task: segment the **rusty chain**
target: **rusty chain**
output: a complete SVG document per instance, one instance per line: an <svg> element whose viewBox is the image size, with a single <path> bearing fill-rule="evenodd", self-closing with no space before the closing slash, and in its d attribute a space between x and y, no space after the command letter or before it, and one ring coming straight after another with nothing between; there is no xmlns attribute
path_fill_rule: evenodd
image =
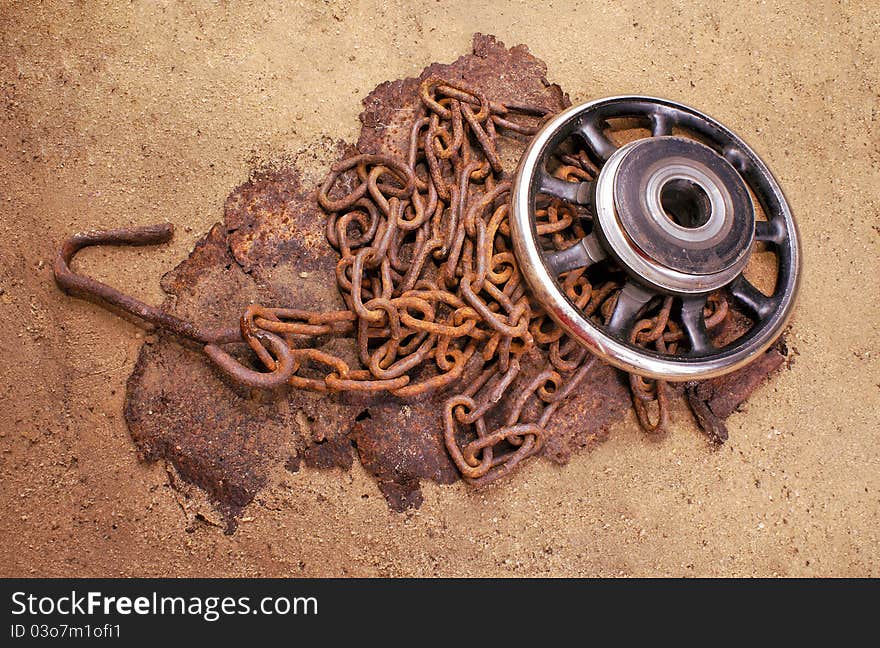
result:
<svg viewBox="0 0 880 648"><path fill-rule="evenodd" d="M90 294L180 335L203 343L205 353L230 378L244 387L275 388L283 385L322 392L389 393L400 398L420 398L460 385L443 406L443 437L449 453L465 480L480 486L505 475L542 448L551 416L591 369L596 359L566 335L531 297L518 270L511 243L508 216L510 181L506 179L500 146L504 138L530 136L549 112L538 106L495 101L465 83L430 77L419 84L420 105L412 122L406 159L381 154L358 154L335 163L318 193L318 202L327 213L326 238L340 255L335 274L346 309L322 312L252 304L246 308L237 329L208 330L183 321L69 270L69 261L84 245L156 243L171 235L159 226L139 237L130 230L76 236L66 242L56 262L56 278L66 289ZM574 206L555 198L540 203L536 212L537 233L549 245L562 250L585 235L583 217ZM582 268L562 275L564 293L589 316L608 320L622 283L611 277L594 285ZM683 332L670 317L671 299L666 298L633 326L629 342L674 353ZM640 424L651 433L663 430L668 423L667 384L631 375L634 408ZM598 172L583 151L559 155L555 176L568 180L592 180ZM315 336L341 336L354 340L359 366L308 343ZM221 347L242 339L254 351L264 370L249 368ZM707 328L723 320L728 306L722 297L712 299L707 310ZM497 406L518 378L522 385L500 418ZM542 358L540 372L525 372L526 358ZM476 377L461 385L467 367L476 365Z"/></svg>

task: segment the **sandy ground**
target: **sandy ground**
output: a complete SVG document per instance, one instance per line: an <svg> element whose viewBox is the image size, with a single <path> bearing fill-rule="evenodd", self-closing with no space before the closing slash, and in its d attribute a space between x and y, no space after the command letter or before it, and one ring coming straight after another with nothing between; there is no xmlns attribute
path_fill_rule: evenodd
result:
<svg viewBox="0 0 880 648"><path fill-rule="evenodd" d="M876 2L760 3L741 11L739 3L623 2L420 3L406 6L381 2L205 3L136 2L99 7L0 1L0 209L0 576L230 575L880 575L880 357L878 255L880 251L880 6ZM428 484L420 511L392 514L365 471L279 473L250 506L235 536L186 517L162 464L140 464L122 418L124 386L143 336L136 327L54 289L49 264L58 241L75 230L170 220L181 226L173 243L162 249L84 252L79 267L156 303L162 298L158 277L184 258L198 237L222 216L222 201L258 164L287 157L323 138L356 138L361 97L380 81L417 74L423 66L468 52L473 31L493 33L508 45L524 43L549 65L548 75L577 101L625 92L662 95L697 106L744 135L775 171L799 220L805 253L803 288L790 342L799 354L793 366L754 394L745 411L730 418L731 441L714 452L683 410L676 412L672 434L659 442L647 440L631 419L613 430L610 442L560 468L541 461L485 493Z"/></svg>

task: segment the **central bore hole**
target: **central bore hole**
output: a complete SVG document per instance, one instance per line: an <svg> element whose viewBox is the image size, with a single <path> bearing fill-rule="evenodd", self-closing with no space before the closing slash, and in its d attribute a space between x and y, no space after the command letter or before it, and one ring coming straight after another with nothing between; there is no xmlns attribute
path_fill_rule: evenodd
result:
<svg viewBox="0 0 880 648"><path fill-rule="evenodd" d="M708 195L701 186L687 179L679 178L668 181L660 190L660 203L667 217L680 226L687 228L699 228L708 222L711 212L711 204Z"/></svg>

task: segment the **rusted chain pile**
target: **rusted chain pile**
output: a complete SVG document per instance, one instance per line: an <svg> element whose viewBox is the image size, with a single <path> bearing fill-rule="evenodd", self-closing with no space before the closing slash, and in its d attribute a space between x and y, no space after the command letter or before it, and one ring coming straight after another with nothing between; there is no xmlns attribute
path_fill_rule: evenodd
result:
<svg viewBox="0 0 880 648"><path fill-rule="evenodd" d="M510 182L505 179L498 139L510 133L531 135L547 111L537 107L493 101L468 85L432 77L420 84L421 109L412 123L407 160L381 155L359 154L334 164L317 197L328 214L326 237L340 255L336 275L347 310L320 312L250 306L242 319L242 335L270 372L258 378L318 391L389 392L398 397L420 397L458 383L473 355L484 365L477 377L444 403L444 443L463 476L474 484L484 484L504 475L543 446L548 419L592 367L593 360L531 301L513 255L507 218ZM559 250L585 235L576 207L552 198L536 213L538 233ZM609 316L620 284L611 279L594 288L581 268L563 277L565 293L588 314ZM633 379L636 410L647 429L658 430L666 421L665 387L659 382L652 387ZM501 424L491 429L486 418L522 371L523 356L538 346L546 364L515 396ZM340 357L297 343L296 336L353 335L361 367L353 368ZM641 343L663 344L664 334L675 333L667 304L660 314L637 325L634 336ZM589 180L596 172L584 154L567 156L553 173L563 179ZM656 400L660 419L653 426L648 420L646 400ZM540 406L526 419L522 413L531 399ZM461 446L462 428L470 428L472 440Z"/></svg>
<svg viewBox="0 0 880 648"><path fill-rule="evenodd" d="M326 237L340 255L335 274L346 309L324 312L250 305L241 318L239 329L203 330L96 283L69 272L68 261L81 246L109 242L118 235L131 244L158 242L171 231L146 232L140 239L130 233L108 232L100 240L70 239L56 262L56 277L70 289L88 292L204 345L205 353L238 384L267 388L283 385L323 392L389 393L402 398L418 398L460 384L443 408L444 439L450 455L466 480L479 485L495 480L541 449L550 417L596 362L532 301L514 260L508 221L509 180L504 175L500 139L534 134L548 111L540 107L490 100L483 92L462 83L431 77L420 84L420 107L412 123L407 159L362 153L336 163L317 195L328 215ZM561 199L548 197L538 203L536 227L546 246L564 250L585 235L589 216ZM610 273L593 285L583 268L561 276L564 293L589 316L608 321L622 283ZM674 353L683 332L670 318L671 298L653 305L631 331L630 342ZM668 423L666 384L630 376L635 410L645 430L657 432ZM583 151L561 154L552 173L564 180L592 180L598 172ZM316 336L342 336L354 339L359 367L308 342ZM220 345L243 339L256 354L266 371L252 370L227 353ZM727 303L717 297L706 314L708 328L722 321ZM498 417L498 403L518 378L525 385L509 399L504 417ZM542 369L532 376L522 368L529 361L543 361ZM465 369L478 363L476 377L461 385Z"/></svg>

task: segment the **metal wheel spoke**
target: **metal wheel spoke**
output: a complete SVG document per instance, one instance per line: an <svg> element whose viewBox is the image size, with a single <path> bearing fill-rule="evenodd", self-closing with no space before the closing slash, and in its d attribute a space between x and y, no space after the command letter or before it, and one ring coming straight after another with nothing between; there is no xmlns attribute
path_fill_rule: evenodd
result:
<svg viewBox="0 0 880 648"><path fill-rule="evenodd" d="M761 321L767 318L775 311L775 300L765 295L752 284L742 275L741 275L730 284L730 291L735 300L747 310L750 315L755 316Z"/></svg>
<svg viewBox="0 0 880 648"><path fill-rule="evenodd" d="M667 115L662 113L655 113L651 115L652 129L652 136L656 137L663 136L667 136L672 134L673 122L671 118Z"/></svg>
<svg viewBox="0 0 880 648"><path fill-rule="evenodd" d="M595 234L590 234L579 241L572 246L563 250L545 252L545 261L547 265L556 276L567 271L591 265L605 258L606 254L596 238Z"/></svg>
<svg viewBox="0 0 880 648"><path fill-rule="evenodd" d="M541 172L539 190L541 192L577 205L589 205L591 201L592 182L570 182L555 177L545 172Z"/></svg>
<svg viewBox="0 0 880 648"><path fill-rule="evenodd" d="M681 311L682 323L691 346L691 355L703 355L713 350L714 346L706 329L703 311L706 301L706 296L683 298Z"/></svg>
<svg viewBox="0 0 880 648"><path fill-rule="evenodd" d="M582 138L598 159L603 162L607 160L614 152L618 148L605 134L600 125L591 120L583 119L575 126L574 132Z"/></svg>
<svg viewBox="0 0 880 648"><path fill-rule="evenodd" d="M609 322L607 326L611 332L618 333L625 331L645 304L654 297L655 293L633 282L627 282L620 292Z"/></svg>
<svg viewBox="0 0 880 648"><path fill-rule="evenodd" d="M778 225L779 221L776 220L772 221L760 221L756 222L755 227L756 238L758 241L771 242L778 245L781 244L784 238L784 233L781 226Z"/></svg>

